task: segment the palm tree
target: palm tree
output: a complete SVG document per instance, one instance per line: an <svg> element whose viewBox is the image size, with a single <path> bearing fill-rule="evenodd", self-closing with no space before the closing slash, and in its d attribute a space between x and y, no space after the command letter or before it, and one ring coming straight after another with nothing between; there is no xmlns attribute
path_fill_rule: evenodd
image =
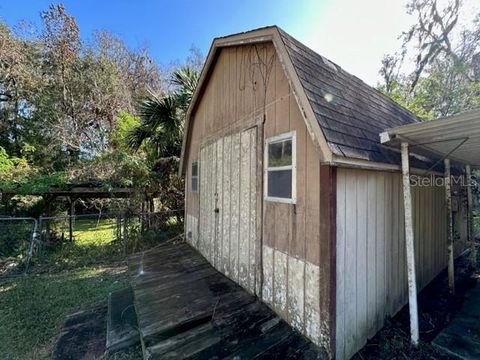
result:
<svg viewBox="0 0 480 360"><path fill-rule="evenodd" d="M140 125L131 132L128 137L129 146L134 150L138 150L143 143L147 142L155 151L155 157L160 158L177 157L180 155L186 113L196 87L198 82L199 75L197 71L189 67L184 67L174 72L170 81L175 87L174 91L163 96L158 96L152 92L138 105L138 115L141 120Z"/></svg>

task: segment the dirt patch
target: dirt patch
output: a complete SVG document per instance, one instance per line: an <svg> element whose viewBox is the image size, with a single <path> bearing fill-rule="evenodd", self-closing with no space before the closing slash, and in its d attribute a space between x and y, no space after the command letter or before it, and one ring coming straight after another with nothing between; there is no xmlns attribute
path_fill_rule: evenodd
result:
<svg viewBox="0 0 480 360"><path fill-rule="evenodd" d="M476 284L476 279L468 265L467 259L463 257L457 260L455 264L455 278L456 292L455 296L451 296L448 291L448 280L446 271L441 272L419 295L418 300L419 312L420 344L417 348L410 345L409 309L407 304L394 318L387 320L383 329L373 338L367 344L364 348L355 355L354 359L403 359L419 359L458 360L429 344L451 320L460 309L464 301L465 293Z"/></svg>
<svg viewBox="0 0 480 360"><path fill-rule="evenodd" d="M89 360L99 359L105 353L107 304L103 302L94 305L85 310L69 315L63 326L53 352L52 358L56 360L76 359Z"/></svg>
<svg viewBox="0 0 480 360"><path fill-rule="evenodd" d="M110 355L105 354L106 348L106 319L108 310L106 302L101 302L93 305L81 311L75 313L68 316L61 330L52 355L52 360L97 360L101 359L108 360L133 360L142 359L141 352L141 348L136 346Z"/></svg>

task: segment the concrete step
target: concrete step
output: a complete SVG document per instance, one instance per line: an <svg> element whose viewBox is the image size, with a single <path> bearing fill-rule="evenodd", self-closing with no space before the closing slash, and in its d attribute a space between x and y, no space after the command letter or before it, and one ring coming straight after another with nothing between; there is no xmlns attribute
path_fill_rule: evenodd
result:
<svg viewBox="0 0 480 360"><path fill-rule="evenodd" d="M110 293L108 301L107 333L106 340L106 350L111 353L128 347L138 343L140 340L137 321L137 317L133 303L133 292L130 286L114 293Z"/></svg>

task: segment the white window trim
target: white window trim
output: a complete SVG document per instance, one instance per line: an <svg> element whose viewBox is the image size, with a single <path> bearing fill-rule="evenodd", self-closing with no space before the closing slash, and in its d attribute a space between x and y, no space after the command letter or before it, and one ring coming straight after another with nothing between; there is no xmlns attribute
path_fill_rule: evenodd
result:
<svg viewBox="0 0 480 360"><path fill-rule="evenodd" d="M291 204L296 204L296 131L290 131L292 132L285 133L275 136L266 139L264 146L264 200L272 202L286 203ZM268 196L268 172L271 171L289 170L292 169L292 181L291 198L281 198ZM284 141L285 140L292 140L292 166L286 166L276 167L269 169L268 166L268 146L273 143Z"/></svg>
<svg viewBox="0 0 480 360"><path fill-rule="evenodd" d="M200 163L198 160L194 160L191 162L190 171L190 191L194 193L198 193L199 191L199 184L200 170L199 165L200 167ZM197 163L197 174L195 177L193 174L193 164L196 163ZM197 188L195 191L193 188L193 178L196 178L197 180Z"/></svg>

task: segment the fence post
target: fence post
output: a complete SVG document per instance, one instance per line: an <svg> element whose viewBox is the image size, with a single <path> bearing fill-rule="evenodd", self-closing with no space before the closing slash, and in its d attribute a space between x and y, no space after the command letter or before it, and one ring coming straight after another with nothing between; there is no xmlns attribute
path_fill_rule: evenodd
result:
<svg viewBox="0 0 480 360"><path fill-rule="evenodd" d="M128 234L128 217L126 213L124 213L124 235L123 233L124 241L124 256L128 255L127 254L127 250Z"/></svg>
<svg viewBox="0 0 480 360"><path fill-rule="evenodd" d="M40 215L39 218L39 231L38 229L39 237L39 242L38 255L41 256L43 255L43 246L41 245L43 242L43 216Z"/></svg>

